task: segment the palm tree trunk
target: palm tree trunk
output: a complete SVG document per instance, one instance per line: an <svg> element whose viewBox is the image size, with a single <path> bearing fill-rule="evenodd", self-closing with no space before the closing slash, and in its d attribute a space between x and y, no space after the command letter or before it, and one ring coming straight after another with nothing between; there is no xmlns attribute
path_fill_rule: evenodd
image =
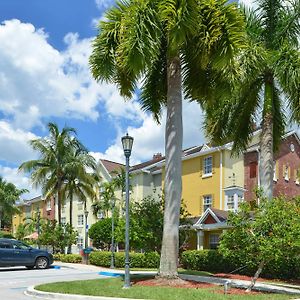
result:
<svg viewBox="0 0 300 300"><path fill-rule="evenodd" d="M58 214L58 224L61 225L61 188L59 185L57 193L57 198Z"/></svg>
<svg viewBox="0 0 300 300"><path fill-rule="evenodd" d="M72 230L72 217L73 203L73 199L72 195L70 195L69 200L69 218L70 230ZM71 247L72 249L72 245L68 245L68 248L67 253L70 254L71 254L72 250Z"/></svg>
<svg viewBox="0 0 300 300"><path fill-rule="evenodd" d="M273 107L272 109L273 101L273 94L274 84L272 76L266 79L265 87L265 91L264 108L262 126L262 131L260 141L260 171L260 186L262 190L264 195L267 199L271 199L273 196L273 176L274 171L273 140Z"/></svg>
<svg viewBox="0 0 300 300"><path fill-rule="evenodd" d="M179 222L181 201L182 185L182 164L181 160L182 150L182 137L183 133L182 118L182 98L181 75L181 65L179 55L178 55L168 60L168 72L167 115L166 125L165 146L166 158L165 181L164 189L165 195L164 224L159 276L169 278L175 278L179 275L177 271L178 261L179 233Z"/></svg>

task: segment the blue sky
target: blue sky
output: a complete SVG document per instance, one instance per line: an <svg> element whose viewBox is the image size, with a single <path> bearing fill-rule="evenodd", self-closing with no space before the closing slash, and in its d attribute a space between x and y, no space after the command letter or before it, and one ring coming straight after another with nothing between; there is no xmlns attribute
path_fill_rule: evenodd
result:
<svg viewBox="0 0 300 300"><path fill-rule="evenodd" d="M161 125L156 124L151 116L140 110L137 96L126 104L113 84L99 84L93 80L89 71L88 60L91 50L91 42L97 33L96 25L106 9L113 5L114 0L0 0L0 7L0 175L22 188L31 189L27 174L19 173L17 169L21 162L37 157L27 143L32 139L47 136L46 124L50 121L58 123L60 127L67 125L76 128L80 139L97 159L102 158L120 162L124 161L120 139L127 131L135 138L132 159L132 164L150 159L154 153L164 152L164 131L165 115L163 115ZM201 130L202 113L197 104L186 103L183 110L184 132L184 147L201 144L205 141ZM32 190L26 197L27 199L39 192Z"/></svg>

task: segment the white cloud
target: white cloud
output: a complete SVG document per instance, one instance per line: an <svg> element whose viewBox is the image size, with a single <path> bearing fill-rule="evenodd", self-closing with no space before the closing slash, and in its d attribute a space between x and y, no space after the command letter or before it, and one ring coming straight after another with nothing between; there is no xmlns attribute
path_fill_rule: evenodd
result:
<svg viewBox="0 0 300 300"><path fill-rule="evenodd" d="M20 129L15 129L8 123L4 121L0 121L0 160L6 161L15 164L19 164L24 161L32 159L36 156L35 155L29 144L30 140L37 138L37 136L30 132L26 132Z"/></svg>
<svg viewBox="0 0 300 300"><path fill-rule="evenodd" d="M31 187L30 179L26 176L23 173L19 172L17 168L13 168L0 166L0 176L1 176L8 182L15 184L17 188L30 190L30 192L28 193L24 193L21 197L21 198L26 199L30 199L37 196L41 194L40 190L35 189Z"/></svg>
<svg viewBox="0 0 300 300"><path fill-rule="evenodd" d="M158 124L153 120L152 116L144 114L143 122L140 127L128 127L126 131L134 138L134 142L132 152L131 163L132 165L152 158L153 154L160 152L160 153L164 154L165 131L166 113L164 113L160 124ZM198 104L185 101L183 103L183 148L202 144L205 141L202 129L203 114ZM121 138L126 132L119 132L119 133L113 144L103 153L92 153L96 159L103 158L124 163L124 156L121 142Z"/></svg>
<svg viewBox="0 0 300 300"><path fill-rule="evenodd" d="M100 10L104 10L111 7L115 2L115 0L95 0L95 2L97 6Z"/></svg>
<svg viewBox="0 0 300 300"><path fill-rule="evenodd" d="M91 51L91 39L79 39L78 33L68 33L64 40L66 44L66 50L60 53L47 42L47 34L41 29L37 29L31 24L25 24L17 20L4 21L0 27L0 110L17 128L30 129L36 126L42 126L42 118L58 117L96 120L100 117L96 107L100 104L105 107L109 114L113 116L137 119L141 117L136 103L125 104L114 85L106 84L99 84L93 80L89 70L88 61Z"/></svg>

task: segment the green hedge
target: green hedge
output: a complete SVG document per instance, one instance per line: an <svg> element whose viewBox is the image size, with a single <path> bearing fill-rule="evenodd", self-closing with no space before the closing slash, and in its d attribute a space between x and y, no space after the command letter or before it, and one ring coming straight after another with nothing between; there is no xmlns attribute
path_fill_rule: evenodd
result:
<svg viewBox="0 0 300 300"><path fill-rule="evenodd" d="M216 250L203 250L199 251L195 250L189 250L182 253L181 258L181 262L182 266L186 269L222 273L228 273L234 271L235 274L254 275L257 267L250 261L237 261L232 258L224 257L221 253ZM300 278L300 257L296 257L292 259L287 259L279 261L273 261L268 263L263 270L261 276L267 278L278 278L283 279L296 278ZM247 266L239 270L236 270L244 266Z"/></svg>
<svg viewBox="0 0 300 300"><path fill-rule="evenodd" d="M10 233L6 231L0 231L0 238L9 238L14 239L14 236Z"/></svg>
<svg viewBox="0 0 300 300"><path fill-rule="evenodd" d="M54 256L53 254L54 260L55 260L68 263L80 263L82 262L82 258L81 255L75 254L55 254Z"/></svg>
<svg viewBox="0 0 300 300"><path fill-rule="evenodd" d="M130 253L130 267L135 268L158 268L159 264L160 257L158 253L154 252L150 252L148 253ZM94 265L105 267L110 267L111 261L111 252L101 251L97 251L91 253L89 257L90 259L90 263ZM123 268L125 264L125 252L115 252L115 266L118 268Z"/></svg>

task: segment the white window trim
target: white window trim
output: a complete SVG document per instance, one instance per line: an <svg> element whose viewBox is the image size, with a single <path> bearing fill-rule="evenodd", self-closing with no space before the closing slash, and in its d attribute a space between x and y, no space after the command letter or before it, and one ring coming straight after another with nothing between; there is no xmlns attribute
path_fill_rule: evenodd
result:
<svg viewBox="0 0 300 300"><path fill-rule="evenodd" d="M77 227L83 227L84 225L84 216L85 215L81 214L77 216ZM78 220L79 222L79 216L82 216L83 223L81 224L79 224Z"/></svg>
<svg viewBox="0 0 300 300"><path fill-rule="evenodd" d="M203 178L212 176L213 166L213 157L211 156L207 156L203 158L203 166L202 175L203 173L202 178ZM207 173L205 173L205 163L207 159L208 159L211 158L211 172Z"/></svg>
<svg viewBox="0 0 300 300"><path fill-rule="evenodd" d="M46 209L47 211L51 211L52 210L51 205L51 200L47 200L46 205ZM49 204L49 205L48 206L48 204Z"/></svg>
<svg viewBox="0 0 300 300"><path fill-rule="evenodd" d="M213 199L211 194L207 194L209 195L205 195L202 197L203 205L203 212L205 212L208 208L212 208L213 204ZM206 204L205 201L206 196L207 198L210 197L210 204ZM206 205L207 207L205 210ZM207 206L210 205L209 207Z"/></svg>
<svg viewBox="0 0 300 300"><path fill-rule="evenodd" d="M202 178L205 178L212 177L212 173L206 173L208 174L204 174L203 173Z"/></svg>

